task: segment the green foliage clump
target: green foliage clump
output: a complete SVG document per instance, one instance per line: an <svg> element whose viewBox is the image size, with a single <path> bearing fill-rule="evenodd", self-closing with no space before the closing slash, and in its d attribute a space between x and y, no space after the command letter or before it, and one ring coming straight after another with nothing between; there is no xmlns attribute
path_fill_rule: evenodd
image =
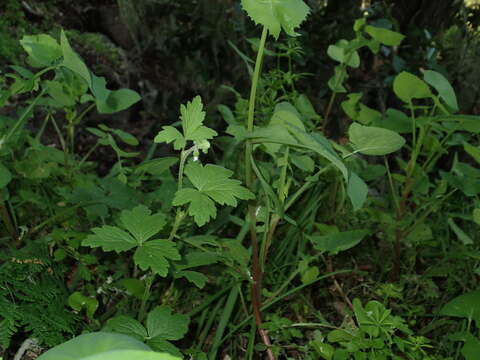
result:
<svg viewBox="0 0 480 360"><path fill-rule="evenodd" d="M12 336L21 331L38 340L40 344L47 346L55 346L74 334L78 331L79 319L69 308L66 302L68 291L65 285L65 279L62 273L65 268L54 263L48 253L45 244L33 244L28 248L13 252L7 256L3 253L0 259L3 263L0 267L0 346L5 349L9 347Z"/></svg>
<svg viewBox="0 0 480 360"><path fill-rule="evenodd" d="M295 71L305 58L300 27L311 11L303 0L274 1L246 0L237 3L262 30L259 39L248 39L247 50L230 45L245 64L245 74L251 80L249 94L225 85L237 102L216 107L226 124L212 128L212 118L199 95L180 106L179 116L161 127L145 155L135 149L142 143L131 133L102 124L85 123L86 115L95 110L106 117L127 109L142 99L133 89L109 90L106 79L91 71L62 29L56 37L46 34L24 36L20 42L27 55L25 67L15 65L2 82L0 106L19 109L0 122L0 214L8 241L22 250L9 249L0 268L0 344L10 351L21 332L50 346L81 330L92 331L49 351L42 358L53 359L64 351L79 359L144 356L151 359L185 356L201 360L224 357L253 359L257 357L341 360L427 359L466 353L478 344L476 292L468 293L479 284L468 264L478 265L478 227L480 223L479 116L459 114L461 103L447 76L435 66L420 70L401 63L396 50L403 49L405 38L390 20L376 21L366 16L354 21L351 40L340 39L323 50L335 65L322 87L326 99L324 116L317 113L318 100L301 91L301 82L313 75ZM396 101L377 109L351 79L367 65L369 56L386 64L382 88ZM147 51L148 36L142 37L143 25L132 12L129 19L137 52ZM331 123L340 128L340 113L346 129L336 141L326 136ZM97 173L103 148L115 157ZM89 345L96 335L126 346L112 350L101 338ZM102 48L99 39L73 34L77 39ZM453 334L428 340L423 335L442 332L444 326ZM85 149L77 140L86 133L91 141ZM431 314L461 318L441 322ZM69 267L68 280L57 274ZM145 2L130 9L148 9ZM121 1L124 13L130 4ZM451 301L452 294L466 294ZM454 342L465 343L455 351ZM48 245L40 247L38 237Z"/></svg>
<svg viewBox="0 0 480 360"><path fill-rule="evenodd" d="M20 55L22 54L22 49L17 39L20 32L20 36L27 26L27 24L20 2L13 0L7 0L0 5L0 12L2 15L0 18L0 61L3 63L18 63Z"/></svg>

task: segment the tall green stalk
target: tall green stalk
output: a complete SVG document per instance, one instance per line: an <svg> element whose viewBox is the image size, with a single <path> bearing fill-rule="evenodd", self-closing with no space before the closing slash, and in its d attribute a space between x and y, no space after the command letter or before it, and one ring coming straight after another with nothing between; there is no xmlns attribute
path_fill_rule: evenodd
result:
<svg viewBox="0 0 480 360"><path fill-rule="evenodd" d="M247 124L247 131L252 133L254 126L254 122L255 106L256 96L261 70L263 59L266 40L268 33L268 29L264 26L262 33L256 60L252 81L250 93L248 113ZM253 146L251 141L247 139L245 150L245 179L247 187L252 191L253 176L252 167L250 161Z"/></svg>
<svg viewBox="0 0 480 360"><path fill-rule="evenodd" d="M256 215L255 204L249 204L248 209L248 221L250 225L250 231L252 250L252 304L253 312L258 332L263 342L267 347L267 353L269 360L276 359L270 348L271 344L267 333L262 327L261 304L261 293L262 271L259 259L259 248L256 230ZM264 26L262 32L255 65L250 93L248 114L247 123L247 131L252 132L254 128L254 120L256 95L261 72L266 40L268 33L268 29ZM253 174L251 161L253 150L253 145L251 140L247 140L245 147L245 181L247 186L250 191L254 192L253 185Z"/></svg>

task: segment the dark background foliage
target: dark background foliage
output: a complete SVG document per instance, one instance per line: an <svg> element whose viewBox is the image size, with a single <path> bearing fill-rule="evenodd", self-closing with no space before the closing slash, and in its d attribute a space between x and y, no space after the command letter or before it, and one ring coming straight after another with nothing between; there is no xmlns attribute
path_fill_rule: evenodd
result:
<svg viewBox="0 0 480 360"><path fill-rule="evenodd" d="M133 133L142 144L136 149L144 154L152 147L152 140L162 126L178 121L179 106L199 94L206 105L208 127L224 130L226 125L216 108L221 103L234 109L236 99L232 87L246 99L250 79L242 54L251 58L253 53L250 39L259 37L259 28L245 16L238 0L86 0L82 1L62 0L33 1L3 0L0 4L0 73L6 72L9 64L22 64L25 56L18 42L25 34L48 33L58 38L61 29L65 29L73 47L97 75L106 77L111 89L127 87L139 92L143 99L133 107L112 116L90 115L81 126L95 126L100 122ZM362 103L383 112L388 108L400 109L402 105L391 93L393 76L404 70L417 74L423 69L432 69L444 74L454 86L460 105L460 113L480 115L480 34L479 30L480 6L467 7L462 0L304 0L311 7L311 14L299 31L301 35L296 40L304 51L294 55L294 72L303 75L295 85L298 92L307 95L318 114L324 115L327 111L330 94L327 84L335 64L327 55L327 47L341 39L354 38L352 26L356 19L366 15L375 26L386 26L407 36L399 48L383 49L376 55L362 50L360 68L351 70L345 85L347 92L363 92ZM394 285L386 285L376 292L377 296L394 299L389 305L408 314L410 320L448 301L458 289L465 290L475 286L474 276L461 257L445 245L445 249L435 249L417 258L414 248L406 248L412 268L406 283L405 298L395 303L398 290ZM385 262L381 239L381 230L367 243L376 253L339 260L364 264L366 271L381 273ZM141 191L103 179L97 189L106 199L123 194L124 200L115 210L133 206L129 201L140 199ZM62 283L38 266L19 262L16 268L20 275L32 274L55 290L49 297L67 296ZM326 130L327 136L340 140L349 120L339 104L346 98L339 94L329 118L335 118ZM118 160L111 148L106 147L96 150L90 160L102 163L94 170L103 177ZM424 280L419 279L428 261L443 258L442 265L434 271L447 273L445 263L455 276L445 276L445 283L434 282L435 273ZM378 278L345 275L338 278L358 295ZM325 306L325 298L336 291L319 285L306 289L304 296L310 298L317 309ZM61 332L71 334L77 332L75 318L66 316L47 334L53 344ZM75 152L83 156L96 140L91 133L79 131ZM30 307L16 308L2 314L0 302L0 315L10 321L23 321L22 313L36 313ZM11 100L7 107L0 109L0 116L14 114L24 98L20 97ZM335 206L337 189L335 182L322 193L333 195L326 200ZM63 305L50 302L47 296L44 300L58 315L67 312ZM53 128L47 128L45 135L48 144L57 142ZM189 297L174 299L186 308L196 292L189 292ZM415 326L427 328L430 318L419 316ZM285 247L271 263L281 263L281 257L290 251L292 247ZM296 44L281 34L280 45L285 48ZM15 281L0 272L0 282L16 286ZM433 214L432 219L437 221L441 229L446 226L441 214ZM295 303L285 311L302 313L301 305ZM344 220L355 225L367 219L353 217ZM453 155L440 167L445 171L452 166ZM277 272L272 272L265 281L273 283L278 280ZM316 193L312 192L312 208L317 209ZM24 297L29 298L35 289L26 288ZM34 119L28 126L39 127L40 122ZM163 146L157 153L170 152L170 148ZM44 266L49 266L47 249L41 249L46 252ZM265 62L278 61L273 57L266 57ZM47 204L34 204L43 211ZM98 193L89 192L89 198L98 197ZM8 337L16 331L13 325L9 330ZM99 278L107 273L99 267ZM107 304L112 311L121 306ZM453 214L459 205L451 203ZM66 222L61 225L67 229L72 225ZM440 287L451 290L441 294ZM107 312L102 321L112 315ZM175 191L168 187L164 193ZM424 299L432 300L425 306ZM368 217L375 218L373 211Z"/></svg>
<svg viewBox="0 0 480 360"><path fill-rule="evenodd" d="M163 123L170 123L175 119L179 104L199 93L209 105L210 113L214 113L217 104L234 99L221 85L229 85L241 89L249 79L243 61L229 44L234 44L247 55L252 54L246 39L258 36L258 29L245 17L237 0L187 0L179 2L164 0L144 0L133 2L125 0L84 1L80 3L67 0L52 0L41 2L7 0L0 4L0 62L2 66L20 61L22 53L17 41L23 34L46 31L57 33L61 27L74 33L74 45L88 63L96 64L93 69L109 78L112 87L128 86L138 90L143 95L143 102L116 120L116 124L135 128L136 135L151 135ZM367 11L371 19L392 21L396 30L407 35L407 39L397 55L415 71L436 65L449 74L463 103L462 110L467 113L479 112L475 107L479 94L480 73L474 70L480 51L473 29L478 21L478 9L467 9L462 1L443 0L439 1L395 0L372 1L350 0L341 1L307 0L312 12L302 30L303 35L300 40L306 51L302 61L297 63L297 71L311 74L300 86L311 98L318 112L324 112L326 87L324 80L329 78L333 66L326 56L326 47L342 38L351 38L353 21ZM357 88L359 82L375 104L378 100L378 82L393 65L388 57L381 56L366 63L351 79L351 86ZM469 85L465 85L463 79L469 73Z"/></svg>

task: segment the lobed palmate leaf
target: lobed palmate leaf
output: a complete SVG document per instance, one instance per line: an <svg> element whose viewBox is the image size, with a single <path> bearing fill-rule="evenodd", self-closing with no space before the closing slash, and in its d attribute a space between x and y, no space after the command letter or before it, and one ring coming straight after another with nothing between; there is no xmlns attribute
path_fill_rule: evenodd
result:
<svg viewBox="0 0 480 360"><path fill-rule="evenodd" d="M166 223L166 218L164 214L158 213L152 215L150 210L142 204L130 210L126 210L122 211L120 218L121 223L128 232L118 227L106 225L92 229L94 234L88 236L82 243L84 246L97 247L102 247L104 251L112 251L121 252L136 248L134 256L135 263L143 270L151 269L155 273L163 277L167 275L169 267L169 260L180 260L181 258L174 242L163 239L150 239L155 235L162 230Z"/></svg>
<svg viewBox="0 0 480 360"><path fill-rule="evenodd" d="M159 143L164 142L169 143L173 142L175 150L182 150L186 145L187 141L193 141L197 146L217 136L217 132L203 125L205 118L205 111L203 111L203 105L200 96L196 96L193 100L184 105L182 104L180 108L183 135L174 126L163 126L162 129L155 138L155 142Z"/></svg>
<svg viewBox="0 0 480 360"><path fill-rule="evenodd" d="M187 332L190 319L185 315L172 313L172 309L167 306L158 306L148 313L146 324L148 333L150 338L158 338L164 340L178 340L183 338Z"/></svg>
<svg viewBox="0 0 480 360"><path fill-rule="evenodd" d="M169 264L167 259L174 260L180 260L181 258L174 242L163 239L158 240L151 240L138 247L134 255L134 262L143 270L148 270L149 268L155 273L163 277L167 275Z"/></svg>
<svg viewBox="0 0 480 360"><path fill-rule="evenodd" d="M195 188L185 188L178 191L175 195L173 202L174 206L189 204L188 212L190 216L193 216L197 225L202 226L210 220L216 217L216 210L215 203L222 205L237 206L237 198L242 200L253 199L254 195L249 190L242 186L239 180L229 179L233 174L233 172L220 166L208 164L204 166L198 163L194 162L188 164L185 169L185 173Z"/></svg>
<svg viewBox="0 0 480 360"><path fill-rule="evenodd" d="M298 35L295 30L306 18L310 11L309 7L301 0L242 0L242 7L248 14L255 23L265 26L272 35L277 39L282 28L289 36L294 36Z"/></svg>

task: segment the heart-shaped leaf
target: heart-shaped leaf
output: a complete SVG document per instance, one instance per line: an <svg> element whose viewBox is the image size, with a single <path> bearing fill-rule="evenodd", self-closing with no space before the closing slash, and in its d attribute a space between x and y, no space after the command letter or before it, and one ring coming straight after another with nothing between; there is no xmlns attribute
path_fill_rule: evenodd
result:
<svg viewBox="0 0 480 360"><path fill-rule="evenodd" d="M393 89L396 95L404 102L409 103L414 99L419 99L428 98L432 96L431 90L425 82L416 76L410 73L403 71L395 78L393 85Z"/></svg>

